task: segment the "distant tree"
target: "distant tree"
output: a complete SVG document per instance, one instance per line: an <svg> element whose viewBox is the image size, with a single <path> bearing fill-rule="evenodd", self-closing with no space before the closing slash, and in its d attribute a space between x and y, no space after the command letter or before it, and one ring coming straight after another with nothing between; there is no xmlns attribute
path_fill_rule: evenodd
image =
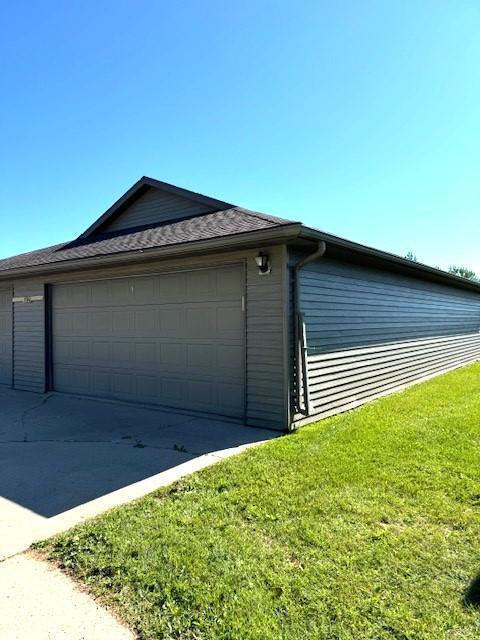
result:
<svg viewBox="0 0 480 640"><path fill-rule="evenodd" d="M475 281L480 282L480 279L475 272L470 269L465 267L461 267L453 265L448 266L448 272L461 277L467 279Z"/></svg>
<svg viewBox="0 0 480 640"><path fill-rule="evenodd" d="M418 262L416 254L415 255L412 251L408 251L406 255L405 254L405 258L414 262Z"/></svg>

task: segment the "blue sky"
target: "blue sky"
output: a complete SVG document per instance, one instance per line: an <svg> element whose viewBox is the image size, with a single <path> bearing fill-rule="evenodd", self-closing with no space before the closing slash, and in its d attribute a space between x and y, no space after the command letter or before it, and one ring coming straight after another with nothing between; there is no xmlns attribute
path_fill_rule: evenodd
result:
<svg viewBox="0 0 480 640"><path fill-rule="evenodd" d="M357 241L403 255L412 249L423 262L444 267L455 262L480 271L480 4L478 0L306 1L257 0L227 1L80 1L18 0L2 4L0 54L0 189L1 215L0 256L10 255L73 238L81 232L139 177L144 174L249 207L292 218Z"/></svg>

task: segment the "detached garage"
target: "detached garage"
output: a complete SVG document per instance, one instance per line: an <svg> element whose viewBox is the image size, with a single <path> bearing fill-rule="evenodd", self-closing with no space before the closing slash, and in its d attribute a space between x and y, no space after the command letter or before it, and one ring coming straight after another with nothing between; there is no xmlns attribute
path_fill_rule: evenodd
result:
<svg viewBox="0 0 480 640"><path fill-rule="evenodd" d="M0 384L38 393L53 392L121 400L228 417L251 425L287 429L352 407L425 378L480 358L480 284L273 216L252 211L148 178L142 178L76 240L0 261Z"/></svg>

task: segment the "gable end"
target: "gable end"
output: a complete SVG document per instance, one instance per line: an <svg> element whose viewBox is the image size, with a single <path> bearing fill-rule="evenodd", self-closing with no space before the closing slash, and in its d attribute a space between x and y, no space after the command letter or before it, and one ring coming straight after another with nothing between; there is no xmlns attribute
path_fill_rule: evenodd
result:
<svg viewBox="0 0 480 640"><path fill-rule="evenodd" d="M76 239L80 240L101 234L148 226L153 226L211 212L229 209L235 205L144 176L125 193L101 216Z"/></svg>
<svg viewBox="0 0 480 640"><path fill-rule="evenodd" d="M150 187L125 209L114 216L100 229L102 233L116 232L138 227L151 226L206 213L213 212L212 208L204 204Z"/></svg>

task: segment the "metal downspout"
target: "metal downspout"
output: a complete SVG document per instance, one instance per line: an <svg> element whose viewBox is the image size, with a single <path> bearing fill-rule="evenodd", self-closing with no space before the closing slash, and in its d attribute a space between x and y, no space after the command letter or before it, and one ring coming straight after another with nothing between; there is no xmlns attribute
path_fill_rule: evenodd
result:
<svg viewBox="0 0 480 640"><path fill-rule="evenodd" d="M295 341L296 383L296 410L303 415L308 416L310 411L307 354L307 347L305 331L305 325L303 315L300 311L300 294L299 271L307 264L323 256L326 250L326 244L322 239L318 244L316 251L307 256L295 265L293 270L294 276L294 319ZM303 407L301 401L301 395L303 387Z"/></svg>

